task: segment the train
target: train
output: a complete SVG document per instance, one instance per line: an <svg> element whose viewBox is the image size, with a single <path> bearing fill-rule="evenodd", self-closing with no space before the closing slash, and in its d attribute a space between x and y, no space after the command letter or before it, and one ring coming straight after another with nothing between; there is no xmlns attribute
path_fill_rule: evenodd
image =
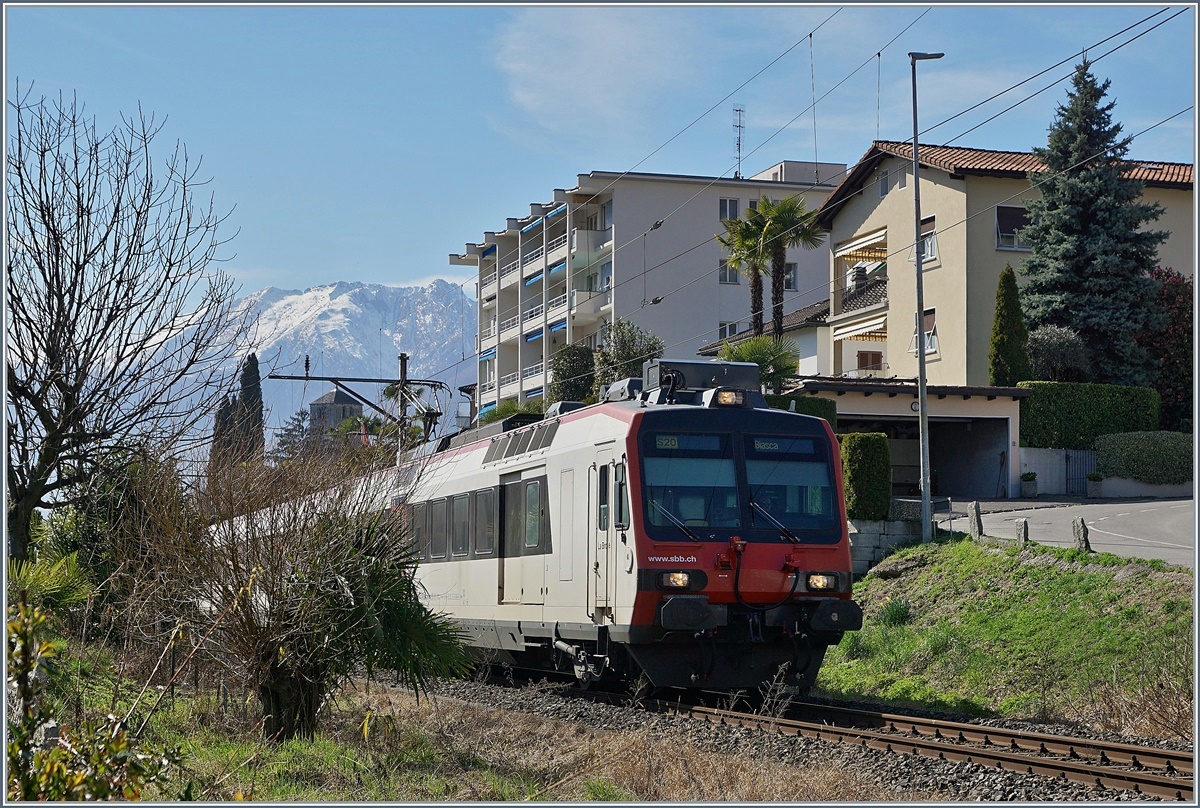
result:
<svg viewBox="0 0 1200 808"><path fill-rule="evenodd" d="M520 414L434 441L405 460L404 491L394 499L420 554L417 571L425 605L454 619L473 654L481 661L570 674L585 688L601 682L638 682L658 688L751 689L780 684L804 694L812 687L828 647L862 625L862 611L852 598L852 574L838 442L825 419L770 408L760 390L758 366L748 363L660 359L645 363L642 376L609 384L597 403L558 402L543 415Z"/></svg>

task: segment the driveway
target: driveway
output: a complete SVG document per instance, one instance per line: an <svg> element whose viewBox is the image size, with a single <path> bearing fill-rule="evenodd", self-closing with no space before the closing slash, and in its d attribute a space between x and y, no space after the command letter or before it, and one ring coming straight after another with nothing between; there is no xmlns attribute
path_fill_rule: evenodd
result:
<svg viewBox="0 0 1200 808"><path fill-rule="evenodd" d="M1089 540L1093 550L1129 557L1156 559L1196 569L1196 536L1194 499L1167 499L1163 500L1130 500L1076 504L1020 510L986 512L982 514L984 533L997 538L1014 538L1016 534L1015 519L1029 519L1029 538L1039 544L1069 547L1074 545L1071 523L1082 516L1089 530Z"/></svg>

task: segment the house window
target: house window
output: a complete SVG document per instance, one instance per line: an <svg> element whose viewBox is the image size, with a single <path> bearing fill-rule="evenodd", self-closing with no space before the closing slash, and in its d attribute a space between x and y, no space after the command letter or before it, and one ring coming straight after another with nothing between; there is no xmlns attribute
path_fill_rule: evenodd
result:
<svg viewBox="0 0 1200 808"><path fill-rule="evenodd" d="M721 259L719 264L718 275L719 283L724 284L739 284L739 274L737 269L729 264L726 259Z"/></svg>
<svg viewBox="0 0 1200 808"><path fill-rule="evenodd" d="M936 327L936 309L927 309L924 311L923 322L921 328L923 337L924 351L926 355L937 353L939 349ZM914 333L908 349L910 353L916 354L917 334L915 328Z"/></svg>
<svg viewBox="0 0 1200 808"><path fill-rule="evenodd" d="M879 192L879 197L882 198L886 196L889 190L889 181L888 172L885 170L880 170L876 172L876 180Z"/></svg>
<svg viewBox="0 0 1200 808"><path fill-rule="evenodd" d="M719 201L719 218L723 220L730 219L737 219L739 216L739 199L733 199L721 198Z"/></svg>
<svg viewBox="0 0 1200 808"><path fill-rule="evenodd" d="M921 219L921 237L922 257L923 261L929 261L937 258L937 246L935 220L935 216L929 216ZM908 260L915 263L915 253L910 249Z"/></svg>
<svg viewBox="0 0 1200 808"><path fill-rule="evenodd" d="M601 205L600 214L600 230L606 230L613 224L613 200L610 199Z"/></svg>
<svg viewBox="0 0 1200 808"><path fill-rule="evenodd" d="M895 189L902 189L906 187L906 170L903 168L899 168L894 172L895 182Z"/></svg>
<svg viewBox="0 0 1200 808"><path fill-rule="evenodd" d="M785 263L784 274L784 287L785 291L797 291L797 263L791 262Z"/></svg>
<svg viewBox="0 0 1200 808"><path fill-rule="evenodd" d="M607 291L612 285L612 261L608 261L601 265L600 276L600 291Z"/></svg>
<svg viewBox="0 0 1200 808"><path fill-rule="evenodd" d="M758 199L752 199L748 201L748 206L749 210L754 210L755 212L758 208Z"/></svg>
<svg viewBox="0 0 1200 808"><path fill-rule="evenodd" d="M719 322L718 337L722 340L733 337L739 330L739 323L735 322Z"/></svg>
<svg viewBox="0 0 1200 808"><path fill-rule="evenodd" d="M1006 206L997 206L996 211L997 233L996 249L1009 250L1028 250L1031 248L1020 238L1020 230L1030 224L1026 208Z"/></svg>
<svg viewBox="0 0 1200 808"><path fill-rule="evenodd" d="M857 354L857 368L860 370L881 370L883 363L883 354L879 351L859 351Z"/></svg>

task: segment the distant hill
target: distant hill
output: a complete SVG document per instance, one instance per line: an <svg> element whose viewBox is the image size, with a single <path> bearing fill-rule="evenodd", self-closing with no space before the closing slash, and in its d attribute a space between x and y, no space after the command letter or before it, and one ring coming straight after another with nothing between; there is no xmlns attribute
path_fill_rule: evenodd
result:
<svg viewBox="0 0 1200 808"><path fill-rule="evenodd" d="M360 282L338 282L299 291L268 287L239 300L239 310L250 310L257 319L257 332L253 347L259 358L267 426L280 427L293 413L334 388L330 382L270 380L267 374L305 375L305 355L309 357L309 375L395 379L398 374L397 354L409 353L409 378L439 378L454 388L476 381L475 367L469 362L455 366L462 358L474 355L477 319L474 299L457 285L438 280L425 287L396 287ZM378 404L383 385L357 383L349 386ZM454 402L439 402L452 420ZM455 389L454 403L463 400Z"/></svg>

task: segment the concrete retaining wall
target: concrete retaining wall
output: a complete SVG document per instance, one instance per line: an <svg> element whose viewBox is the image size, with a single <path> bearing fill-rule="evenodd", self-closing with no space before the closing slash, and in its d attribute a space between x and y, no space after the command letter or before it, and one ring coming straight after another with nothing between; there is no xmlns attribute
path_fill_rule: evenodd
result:
<svg viewBox="0 0 1200 808"><path fill-rule="evenodd" d="M1193 496L1195 486L1192 482L1171 485L1161 484L1150 484L1129 478L1107 477L1100 483L1100 497L1122 498L1126 497L1177 498Z"/></svg>

